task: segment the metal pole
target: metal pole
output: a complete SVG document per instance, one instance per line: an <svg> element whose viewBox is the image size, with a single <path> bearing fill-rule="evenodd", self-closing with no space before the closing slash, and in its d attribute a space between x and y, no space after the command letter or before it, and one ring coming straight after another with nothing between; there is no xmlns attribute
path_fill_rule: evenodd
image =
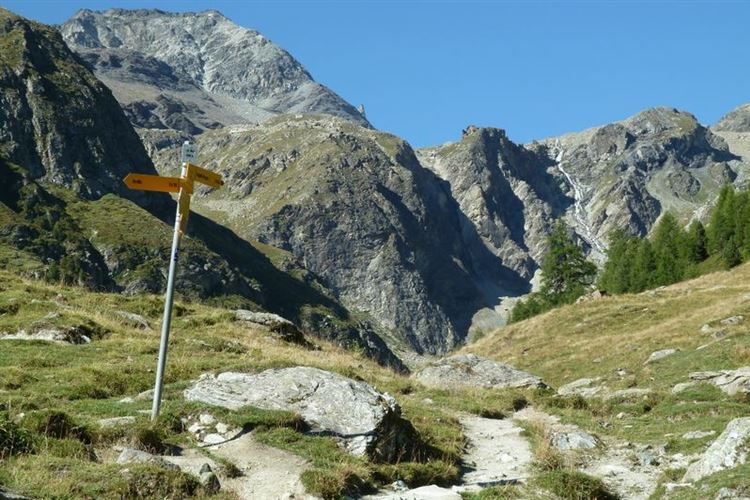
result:
<svg viewBox="0 0 750 500"><path fill-rule="evenodd" d="M163 378L165 369L172 313L174 284L178 257L178 250L181 234L180 227L181 217L179 204L178 200L172 246L171 250L170 263L165 300L164 314L163 319L155 385L152 405L151 420L153 421L158 418L161 402L163 383ZM181 177L185 178L186 172L187 164L183 162Z"/></svg>

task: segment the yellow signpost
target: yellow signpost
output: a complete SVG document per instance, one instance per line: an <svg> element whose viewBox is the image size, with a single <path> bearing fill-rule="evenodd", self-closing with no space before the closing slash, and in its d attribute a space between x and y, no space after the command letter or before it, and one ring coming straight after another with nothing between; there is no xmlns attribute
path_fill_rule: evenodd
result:
<svg viewBox="0 0 750 500"><path fill-rule="evenodd" d="M187 141L183 144L181 153L182 169L180 177L168 177L140 174L129 174L123 179L126 186L132 189L165 192L178 192L177 208L166 294L156 378L152 408L151 419L155 420L158 416L160 408L163 385L163 378L165 369L173 300L174 285L180 238L185 231L189 214L191 196L193 192L193 183L197 182L213 188L221 187L223 183L221 175L193 164L197 158L197 150L196 146Z"/></svg>

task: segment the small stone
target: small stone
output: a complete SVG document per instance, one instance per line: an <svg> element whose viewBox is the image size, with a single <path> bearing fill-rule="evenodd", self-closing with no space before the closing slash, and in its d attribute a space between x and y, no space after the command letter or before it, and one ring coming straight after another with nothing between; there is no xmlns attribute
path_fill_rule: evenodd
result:
<svg viewBox="0 0 750 500"><path fill-rule="evenodd" d="M135 401L149 401L153 400L154 393L154 389L149 389L151 390L144 391L140 393L135 397Z"/></svg>
<svg viewBox="0 0 750 500"><path fill-rule="evenodd" d="M598 377L596 378L582 378L561 386L557 391L558 395L580 395L584 397L592 397L598 394L603 389L599 386L591 386L595 383L598 382L602 379Z"/></svg>
<svg viewBox="0 0 750 500"><path fill-rule="evenodd" d="M211 433L212 434L207 434L203 439L203 443L208 445L212 445L221 443L227 440L224 437L219 434Z"/></svg>
<svg viewBox="0 0 750 500"><path fill-rule="evenodd" d="M711 336L713 338L718 340L723 338L726 337L727 333L727 331L722 329L723 330L718 330L712 333Z"/></svg>
<svg viewBox="0 0 750 500"><path fill-rule="evenodd" d="M222 434L227 434L229 431L229 427L227 424L223 423L217 423L215 427L217 433Z"/></svg>
<svg viewBox="0 0 750 500"><path fill-rule="evenodd" d="M135 401L133 397L126 397L121 399L117 402L121 403L126 404L134 403Z"/></svg>
<svg viewBox="0 0 750 500"><path fill-rule="evenodd" d="M221 486L218 478L213 472L209 471L200 473L199 478L200 483L209 494L215 494L220 490Z"/></svg>
<svg viewBox="0 0 750 500"><path fill-rule="evenodd" d="M191 433L195 435L197 435L203 432L204 431L204 427L200 424L197 421L189 426L187 430Z"/></svg>
<svg viewBox="0 0 750 500"><path fill-rule="evenodd" d="M697 385L696 382L687 382L683 383L679 383L674 386L671 391L672 394L677 394Z"/></svg>
<svg viewBox="0 0 750 500"><path fill-rule="evenodd" d="M692 440L697 439L701 439L716 434L716 432L712 430L713 431L694 431L688 432L682 435L683 440L684 439Z"/></svg>
<svg viewBox="0 0 750 500"><path fill-rule="evenodd" d="M644 397L651 394L654 390L647 388L631 388L629 389L624 389L612 392L604 399L616 399L620 398L625 399L631 399L639 397Z"/></svg>
<svg viewBox="0 0 750 500"><path fill-rule="evenodd" d="M158 456L143 451L125 447L118 457L116 462L119 464L138 463L143 463L156 465L168 469L175 470L179 470L178 466L165 460Z"/></svg>
<svg viewBox="0 0 750 500"><path fill-rule="evenodd" d="M136 418L132 416L125 416L123 417L117 417L98 420L99 425L104 428L109 428L126 425L131 425L136 422Z"/></svg>
<svg viewBox="0 0 750 500"><path fill-rule="evenodd" d="M207 473L208 472L212 472L212 470L209 463L203 463L199 471L199 474Z"/></svg>
<svg viewBox="0 0 750 500"><path fill-rule="evenodd" d="M646 361L645 363L648 364L656 362L661 360L679 351L677 349L669 348L667 349L659 350L652 353Z"/></svg>
<svg viewBox="0 0 750 500"><path fill-rule="evenodd" d="M201 414L199 417L199 422L204 425L209 426L207 425L212 425L216 423L216 419L210 414Z"/></svg>
<svg viewBox="0 0 750 500"><path fill-rule="evenodd" d="M628 415L624 412L621 412L616 415L617 420L618 419L622 419L626 417Z"/></svg>
<svg viewBox="0 0 750 500"><path fill-rule="evenodd" d="M713 330L713 328L707 323L701 326L700 332L704 334L708 334L712 332Z"/></svg>
<svg viewBox="0 0 750 500"><path fill-rule="evenodd" d="M721 324L727 326L736 325L741 323L744 321L744 317L740 315L735 315L737 316L732 316L724 319L720 321Z"/></svg>

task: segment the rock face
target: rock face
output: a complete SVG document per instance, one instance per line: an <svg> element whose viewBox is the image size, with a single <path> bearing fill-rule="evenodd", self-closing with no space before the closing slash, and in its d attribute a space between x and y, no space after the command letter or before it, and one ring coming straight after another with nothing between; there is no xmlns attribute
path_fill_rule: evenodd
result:
<svg viewBox="0 0 750 500"><path fill-rule="evenodd" d="M423 368L414 374L414 378L427 385L438 387L468 387L501 388L543 388L548 386L540 378L506 364L482 358L473 354L452 356L442 359Z"/></svg>
<svg viewBox="0 0 750 500"><path fill-rule="evenodd" d="M690 378L695 381L705 381L713 384L729 395L734 395L739 393L750 394L750 366L748 367L742 367L735 370L726 370L715 372L694 372L690 374Z"/></svg>
<svg viewBox="0 0 750 500"><path fill-rule="evenodd" d="M111 192L146 203L148 199L139 192L128 190L121 181L128 172L156 173L142 145L110 91L84 67L53 28L26 20L0 8L0 38L2 45L0 66L0 157L26 169L30 178L70 188L85 198L94 199Z"/></svg>
<svg viewBox="0 0 750 500"><path fill-rule="evenodd" d="M735 179L736 173L729 164L739 158L730 152L725 141L697 122L694 116L678 110L666 108L653 108L642 112L626 120L582 132L549 139L528 146L533 150L543 152L555 160L555 167L570 187L569 193L576 200L565 216L598 254L605 248L609 232L615 228L625 229L631 233L642 235L648 232L661 213L669 209L686 216L701 215L701 195L717 193L722 185Z"/></svg>
<svg viewBox="0 0 750 500"><path fill-rule="evenodd" d="M169 13L157 10L133 10L112 9L101 12L82 10L60 27L65 40L94 70L97 76L111 88L133 123L138 127L172 129L194 134L228 124L255 123L280 113L326 113L343 117L368 126L365 116L329 89L313 80L310 74L288 53L257 32L236 25L217 11L207 11L199 13Z"/></svg>
<svg viewBox="0 0 750 500"><path fill-rule="evenodd" d="M565 195L560 184L549 171L555 164L545 153L540 154L518 145L509 140L503 130L492 128L470 128L458 142L443 147L418 149L418 157L423 164L449 183L452 194L457 201L465 218L461 222L469 226L464 230L477 232L484 246L504 264L526 279L531 278L544 251L544 242L552 221L564 213L565 209L573 203L573 199Z"/></svg>
<svg viewBox="0 0 750 500"><path fill-rule="evenodd" d="M708 448L699 461L689 466L682 481L695 481L720 471L738 466L746 462L748 451L748 438L750 438L750 417L734 419L727 426L725 430Z"/></svg>
<svg viewBox="0 0 750 500"><path fill-rule="evenodd" d="M388 461L394 459L407 446L412 430L411 425L401 418L400 409L395 400L389 395L380 393L367 384L315 368L305 367L295 367L282 369L272 369L256 374L226 372L216 376L205 375L190 388L185 391L185 399L192 401L198 401L235 410L245 406L252 406L264 409L292 411L299 413L313 432L335 436L348 451L356 455L368 455L374 459Z"/></svg>
<svg viewBox="0 0 750 500"><path fill-rule="evenodd" d="M194 205L209 210L239 234L285 250L296 262L319 278L344 304L366 313L383 329L407 346L419 352L440 353L452 348L465 338L476 311L497 303L498 294L486 293L487 284L518 294L529 288L525 281L486 248L472 225L465 218L446 185L435 174L421 166L409 145L392 135L376 132L333 117L312 116L296 117L277 117L257 126L231 128L203 133L198 140L206 167L222 172L227 182L222 192L194 196ZM168 147L155 155L161 171L167 172L176 152Z"/></svg>

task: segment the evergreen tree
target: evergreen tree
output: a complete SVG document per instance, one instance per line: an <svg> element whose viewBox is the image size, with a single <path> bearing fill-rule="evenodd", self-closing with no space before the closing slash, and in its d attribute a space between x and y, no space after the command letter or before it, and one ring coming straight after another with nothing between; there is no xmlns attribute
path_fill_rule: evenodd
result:
<svg viewBox="0 0 750 500"><path fill-rule="evenodd" d="M704 261L708 256L708 247L706 231L704 225L698 220L694 220L691 224L688 230L687 247L689 251L688 254L688 260L693 263L699 263Z"/></svg>
<svg viewBox="0 0 750 500"><path fill-rule="evenodd" d="M734 190L730 185L726 185L721 189L717 203L713 210L710 221L708 230L709 250L710 254L721 254L723 249L734 233L735 217L734 204Z"/></svg>
<svg viewBox="0 0 750 500"><path fill-rule="evenodd" d="M548 249L541 266L542 278L540 293L544 299L554 305L571 302L582 295L585 291L585 287L591 284L596 274L596 266L586 259L582 249L572 237L570 229L562 220L558 220L547 241Z"/></svg>
<svg viewBox="0 0 750 500"><path fill-rule="evenodd" d="M656 261L653 249L649 238L642 238L638 244L633 262L631 278L631 292L639 292L653 286L656 268Z"/></svg>
<svg viewBox="0 0 750 500"><path fill-rule="evenodd" d="M738 246L733 236L732 235L727 242L722 251L722 258L728 268L734 267L741 263L741 258Z"/></svg>
<svg viewBox="0 0 750 500"><path fill-rule="evenodd" d="M674 215L668 212L662 216L653 233L653 248L655 260L655 274L652 282L658 286L671 284L680 281L683 277L686 266L686 255L684 242L685 236Z"/></svg>
<svg viewBox="0 0 750 500"><path fill-rule="evenodd" d="M586 260L582 249L573 238L570 230L564 222L559 219L547 240L548 248L543 260L541 268L542 274L542 282L539 292L530 294L526 299L516 303L509 317L509 322L516 322L534 316L559 305L572 302L583 294L587 286L593 282L596 274L596 268L594 264Z"/></svg>
<svg viewBox="0 0 750 500"><path fill-rule="evenodd" d="M628 236L622 229L615 229L611 235L607 255L607 260L605 263L598 282L599 288L613 294L624 293L630 291L630 275L633 262L632 242L633 238Z"/></svg>

